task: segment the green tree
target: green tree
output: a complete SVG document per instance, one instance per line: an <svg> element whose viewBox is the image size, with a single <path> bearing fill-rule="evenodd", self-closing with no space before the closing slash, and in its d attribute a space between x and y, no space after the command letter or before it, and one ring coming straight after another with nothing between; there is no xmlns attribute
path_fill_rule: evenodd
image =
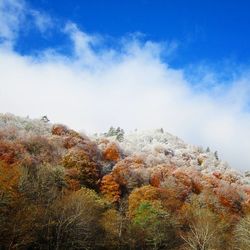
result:
<svg viewBox="0 0 250 250"><path fill-rule="evenodd" d="M169 213L165 211L159 206L155 206L151 203L147 201L140 203L139 207L136 209L134 217L132 218L132 222L133 230L135 230L135 235L137 239L137 246L139 245L142 249L145 248L150 249L169 248L173 246L175 241L175 234L173 224L170 217Z"/></svg>

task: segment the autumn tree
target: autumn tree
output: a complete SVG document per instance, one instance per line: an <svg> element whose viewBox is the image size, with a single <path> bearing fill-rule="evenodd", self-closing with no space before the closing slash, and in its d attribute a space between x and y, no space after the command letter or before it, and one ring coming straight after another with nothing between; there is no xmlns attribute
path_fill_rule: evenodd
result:
<svg viewBox="0 0 250 250"><path fill-rule="evenodd" d="M131 192L134 188L139 187L143 185L148 184L149 180L149 177L146 170L146 166L142 158L137 156L130 156L120 161L115 165L113 169L112 174L117 183L121 186L123 192Z"/></svg>
<svg viewBox="0 0 250 250"><path fill-rule="evenodd" d="M19 184L22 173L19 166L9 166L0 162L0 249L27 249L35 240L34 234L35 234L37 226L37 214L39 213L37 207L29 203L28 204L19 189Z"/></svg>
<svg viewBox="0 0 250 250"><path fill-rule="evenodd" d="M23 146L20 142L8 140L0 140L0 161L3 161L8 164L17 164L21 162L25 153L25 150Z"/></svg>
<svg viewBox="0 0 250 250"><path fill-rule="evenodd" d="M20 174L18 168L13 166L13 167L8 166L6 163L0 162L0 245L6 243L7 245L6 241L8 242L9 235L11 231L11 225L9 221L11 217L12 216L11 211L13 211L17 204L18 204L20 196L18 190L18 185Z"/></svg>
<svg viewBox="0 0 250 250"><path fill-rule="evenodd" d="M124 219L122 214L121 214L116 210L112 208L104 212L100 221L102 227L105 233L104 235L103 246L107 249L118 249L125 245L124 242L125 238L123 233L124 229Z"/></svg>
<svg viewBox="0 0 250 250"><path fill-rule="evenodd" d="M119 184L117 183L112 175L113 174L108 174L110 175L106 175L102 178L100 186L100 190L104 197L109 201L113 203L118 202L120 199L121 193Z"/></svg>
<svg viewBox="0 0 250 250"><path fill-rule="evenodd" d="M59 150L56 145L53 144L47 137L39 136L30 136L32 137L27 137L21 141L22 144L29 155L30 159L30 164L31 166L35 166L40 164L44 164L48 163L53 164L58 164L61 158L61 156L59 152Z"/></svg>
<svg viewBox="0 0 250 250"><path fill-rule="evenodd" d="M112 161L116 162L120 160L121 158L121 153L119 148L117 144L113 142L111 142L107 144L103 152L103 156L104 160L108 161Z"/></svg>
<svg viewBox="0 0 250 250"><path fill-rule="evenodd" d="M85 151L78 149L71 149L64 157L62 162L63 166L67 169L75 169L80 172L79 173L78 179L79 179L81 185L91 188L97 188L98 183L100 176L100 171L97 164L89 158L89 157L85 152Z"/></svg>

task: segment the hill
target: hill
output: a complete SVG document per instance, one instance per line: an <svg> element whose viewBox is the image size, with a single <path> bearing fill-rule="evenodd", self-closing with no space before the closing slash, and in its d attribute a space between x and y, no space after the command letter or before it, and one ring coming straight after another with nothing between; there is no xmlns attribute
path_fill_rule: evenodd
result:
<svg viewBox="0 0 250 250"><path fill-rule="evenodd" d="M232 169L227 163L220 161L217 153L184 143L181 139L165 132L161 129L149 131L137 131L127 134L120 128L112 128L106 133L89 137L59 124L51 124L45 121L19 117L9 114L1 114L0 122L0 249L205 249L248 249L250 234L250 178L247 173L243 175Z"/></svg>

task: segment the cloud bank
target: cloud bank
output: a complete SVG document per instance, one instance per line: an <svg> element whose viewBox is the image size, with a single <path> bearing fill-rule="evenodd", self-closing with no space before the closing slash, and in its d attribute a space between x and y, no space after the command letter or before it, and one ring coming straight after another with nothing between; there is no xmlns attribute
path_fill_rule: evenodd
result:
<svg viewBox="0 0 250 250"><path fill-rule="evenodd" d="M167 53L168 47L152 41L143 41L132 35L116 41L116 46L107 46L105 38L100 35L94 35L88 34L79 29L76 24L69 22L65 23L61 32L70 39L72 54L57 53L56 48L48 48L35 56L29 55L21 55L14 50L13 45L16 41L20 29L24 27L28 20L32 20L33 24L41 32L45 32L47 28L51 27L50 16L43 19L44 15L35 10L31 10L24 2L11 0L1 0L0 6L0 112L9 112L22 116L39 117L46 114L53 122L64 123L76 129L83 130L89 133L105 131L111 126L120 126L126 130L158 128L162 127L167 131L180 137L189 143L201 145L218 151L221 158L228 161L233 167L242 170L250 170L250 113L249 109L250 75L246 69L225 82L216 78L217 73L205 70L200 78L198 83L194 84L195 73L189 74L189 69L173 69L162 58L162 53ZM26 13L33 13L33 17L27 20ZM17 10L24 15L20 18L16 16Z"/></svg>

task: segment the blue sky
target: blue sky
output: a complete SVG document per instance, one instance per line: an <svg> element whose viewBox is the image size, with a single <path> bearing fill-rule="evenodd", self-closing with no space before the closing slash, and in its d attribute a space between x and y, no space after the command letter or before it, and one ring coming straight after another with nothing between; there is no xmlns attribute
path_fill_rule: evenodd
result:
<svg viewBox="0 0 250 250"><path fill-rule="evenodd" d="M149 0L128 0L124 1L108 0L77 1L57 0L40 0L33 1L29 0L28 3L35 9L45 12L54 18L56 23L60 26L64 22L70 20L78 25L78 27L88 33L96 33L115 38L119 38L127 34L139 32L143 34L142 38L160 42L176 43L177 47L175 54L165 59L174 67L182 67L189 64L194 64L204 61L211 64L225 64L229 61L241 64L246 64L250 63L250 52L249 48L250 40L250 34L249 30L250 20L249 9L250 11L250 2L247 0L191 0L187 1L181 0L169 1L159 0L155 1ZM67 42L66 38L56 33L52 32L42 37L33 30L30 32L26 32L20 38L17 49L25 53L29 53L47 46L63 46L62 41ZM68 45L65 44L65 52Z"/></svg>
<svg viewBox="0 0 250 250"><path fill-rule="evenodd" d="M218 151L220 158L227 161L234 167L241 170L250 170L250 54L249 9L250 1L214 1L160 1L136 0L118 1L98 1L0 0L0 113L10 112L17 115L37 118L47 115L52 122L63 123L75 129L84 131L89 134L108 130L110 126L119 126L128 131L161 128L180 137L189 143L209 147L214 151Z"/></svg>

